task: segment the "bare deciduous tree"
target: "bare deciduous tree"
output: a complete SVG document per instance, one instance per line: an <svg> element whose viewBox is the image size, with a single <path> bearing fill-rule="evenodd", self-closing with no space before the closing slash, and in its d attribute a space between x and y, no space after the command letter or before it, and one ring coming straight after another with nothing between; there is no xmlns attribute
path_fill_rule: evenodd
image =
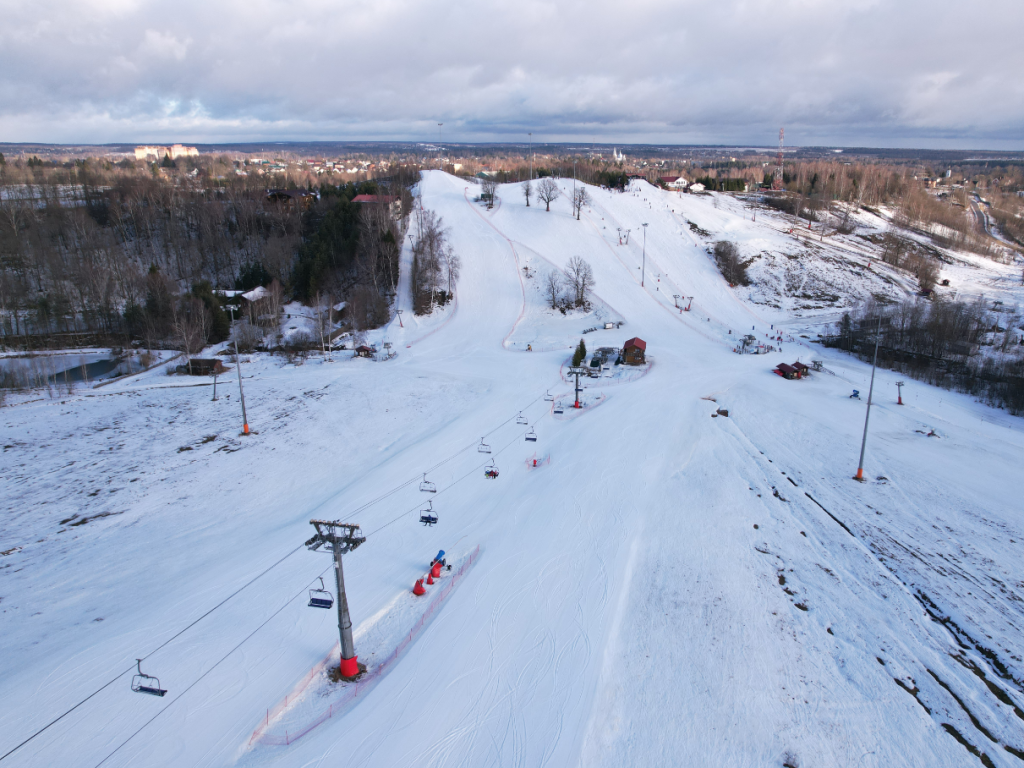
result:
<svg viewBox="0 0 1024 768"><path fill-rule="evenodd" d="M544 294L552 309L557 309L562 295L563 278L560 272L556 270L551 270L547 275L544 284Z"/></svg>
<svg viewBox="0 0 1024 768"><path fill-rule="evenodd" d="M484 200L486 200L488 209L493 208L497 198L497 182L490 178L482 180L482 191L481 195Z"/></svg>
<svg viewBox="0 0 1024 768"><path fill-rule="evenodd" d="M556 182L549 178L545 178L539 183L537 191L537 197L546 204L546 211L550 211L550 203L559 197L560 192Z"/></svg>
<svg viewBox="0 0 1024 768"><path fill-rule="evenodd" d="M573 295L573 305L578 308L590 308L590 296L595 284L592 268L581 256L572 256L566 267L564 273L570 289Z"/></svg>
<svg viewBox="0 0 1024 768"><path fill-rule="evenodd" d="M573 197L573 207L576 218L579 220L581 215L581 208L589 203L589 196L585 187L581 185L576 188Z"/></svg>
<svg viewBox="0 0 1024 768"><path fill-rule="evenodd" d="M526 205L526 207L530 207L530 202L533 191L532 185L530 181L525 181L522 186L522 190Z"/></svg>
<svg viewBox="0 0 1024 768"><path fill-rule="evenodd" d="M192 296L184 296L174 307L173 327L175 335L181 344L182 350L188 359L187 363L191 374L191 360L192 356L199 353L205 346L209 337L212 317L202 301Z"/></svg>

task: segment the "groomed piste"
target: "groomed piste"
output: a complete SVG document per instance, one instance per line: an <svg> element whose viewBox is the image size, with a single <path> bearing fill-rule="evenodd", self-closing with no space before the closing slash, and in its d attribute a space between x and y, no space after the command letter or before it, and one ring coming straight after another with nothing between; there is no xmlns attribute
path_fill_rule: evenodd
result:
<svg viewBox="0 0 1024 768"><path fill-rule="evenodd" d="M502 205L488 212L467 180L428 171L417 188L421 204L442 216L463 264L455 301L425 317L411 312L406 241L397 302L404 315L376 334L399 353L387 362L356 358L286 367L275 357L254 355L242 367L251 437L239 438L237 400L212 401L206 389L171 387L159 369L66 399L4 407L3 527L0 531L0 752L5 766L305 766L655 766L1020 766L1024 748L1022 512L1016 481L1024 456L1021 421L961 395L911 381L897 406L896 374L877 372L864 484L854 483L864 412L870 365L815 345L793 306L725 283L707 251L717 236L777 255L794 239L771 213L751 217L733 197L670 194L639 183L625 193L594 188L578 222L570 213L571 179L551 207L525 206L515 186L499 186ZM365 682L337 685L323 682L339 632L334 612L307 607L308 590L332 583L327 559L304 548L313 517L359 523L367 541L345 557L345 581ZM585 379L584 409L570 414L572 387L562 368L576 344L617 349L634 336L646 341L647 367ZM592 264L597 299L590 313L552 312L534 282L575 255ZM408 597L434 551L470 552L481 551L448 594L444 578L417 605ZM733 351L741 334L779 338L784 351L742 356ZM817 360L833 372L789 381L772 373L777 364ZM168 692L161 698L131 692L135 659ZM648 224L645 251L636 235L620 246L617 231ZM418 522L429 496L437 523ZM387 616L402 619L375 640ZM807 270L829 276L825 260ZM694 297L684 312L674 297Z"/></svg>

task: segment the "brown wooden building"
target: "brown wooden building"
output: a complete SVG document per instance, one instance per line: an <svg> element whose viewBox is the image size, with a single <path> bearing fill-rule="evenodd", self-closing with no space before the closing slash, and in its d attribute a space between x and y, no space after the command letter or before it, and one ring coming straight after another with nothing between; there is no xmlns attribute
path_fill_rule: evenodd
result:
<svg viewBox="0 0 1024 768"><path fill-rule="evenodd" d="M626 341L622 350L622 357L624 362L629 365L641 365L645 364L646 342L638 337L634 337Z"/></svg>

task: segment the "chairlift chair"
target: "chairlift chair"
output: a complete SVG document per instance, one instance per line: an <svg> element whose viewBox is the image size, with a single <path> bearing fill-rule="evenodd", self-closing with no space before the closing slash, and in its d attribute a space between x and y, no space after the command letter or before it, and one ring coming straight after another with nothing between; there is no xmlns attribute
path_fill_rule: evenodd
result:
<svg viewBox="0 0 1024 768"><path fill-rule="evenodd" d="M325 589L322 577L319 578L321 587L318 589L310 589L308 607L325 609L329 609L333 607L334 599L332 594Z"/></svg>
<svg viewBox="0 0 1024 768"><path fill-rule="evenodd" d="M531 429L526 433L525 438L526 441L535 442L537 441L537 436L535 431L531 426Z"/></svg>
<svg viewBox="0 0 1024 768"><path fill-rule="evenodd" d="M491 448L488 444L484 443L483 438L481 438L481 442L477 447L478 452L490 454L491 452Z"/></svg>
<svg viewBox="0 0 1024 768"><path fill-rule="evenodd" d="M423 479L419 485L419 491L425 492L436 493L436 485L432 482L426 480L426 473L423 474Z"/></svg>
<svg viewBox="0 0 1024 768"><path fill-rule="evenodd" d="M564 409L561 403L556 403L552 412L557 415L560 415L564 413Z"/></svg>
<svg viewBox="0 0 1024 768"><path fill-rule="evenodd" d="M528 425L528 420L524 417L520 411L516 418L516 423L519 425Z"/></svg>
<svg viewBox="0 0 1024 768"><path fill-rule="evenodd" d="M428 501L428 506L421 510L420 511L420 516L419 521L426 526L433 526L438 522L438 518L432 508L432 501Z"/></svg>
<svg viewBox="0 0 1024 768"><path fill-rule="evenodd" d="M487 479L496 479L499 475L499 470L495 463L493 459L489 463L485 468L484 474Z"/></svg>
<svg viewBox="0 0 1024 768"><path fill-rule="evenodd" d="M142 693L163 697L168 691L160 687L160 682L158 678L154 676L150 676L141 672L141 659L137 659L137 674L133 676L131 687L132 691Z"/></svg>
<svg viewBox="0 0 1024 768"><path fill-rule="evenodd" d="M544 396L544 400L549 402L553 402L554 399L549 390L548 390Z"/></svg>

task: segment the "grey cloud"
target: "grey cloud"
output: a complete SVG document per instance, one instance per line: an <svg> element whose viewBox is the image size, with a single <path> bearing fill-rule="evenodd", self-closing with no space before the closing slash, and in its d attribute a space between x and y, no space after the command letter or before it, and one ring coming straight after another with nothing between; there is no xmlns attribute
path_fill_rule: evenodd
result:
<svg viewBox="0 0 1024 768"><path fill-rule="evenodd" d="M0 1L0 141L72 141L430 138L442 120L447 141L520 139L528 129L546 140L770 143L780 124L794 143L1024 148L1024 56L1016 38L1024 20L1019 0L994 0L976 8L943 0L764 0L593 2L352 0L207 0L91 0Z"/></svg>

